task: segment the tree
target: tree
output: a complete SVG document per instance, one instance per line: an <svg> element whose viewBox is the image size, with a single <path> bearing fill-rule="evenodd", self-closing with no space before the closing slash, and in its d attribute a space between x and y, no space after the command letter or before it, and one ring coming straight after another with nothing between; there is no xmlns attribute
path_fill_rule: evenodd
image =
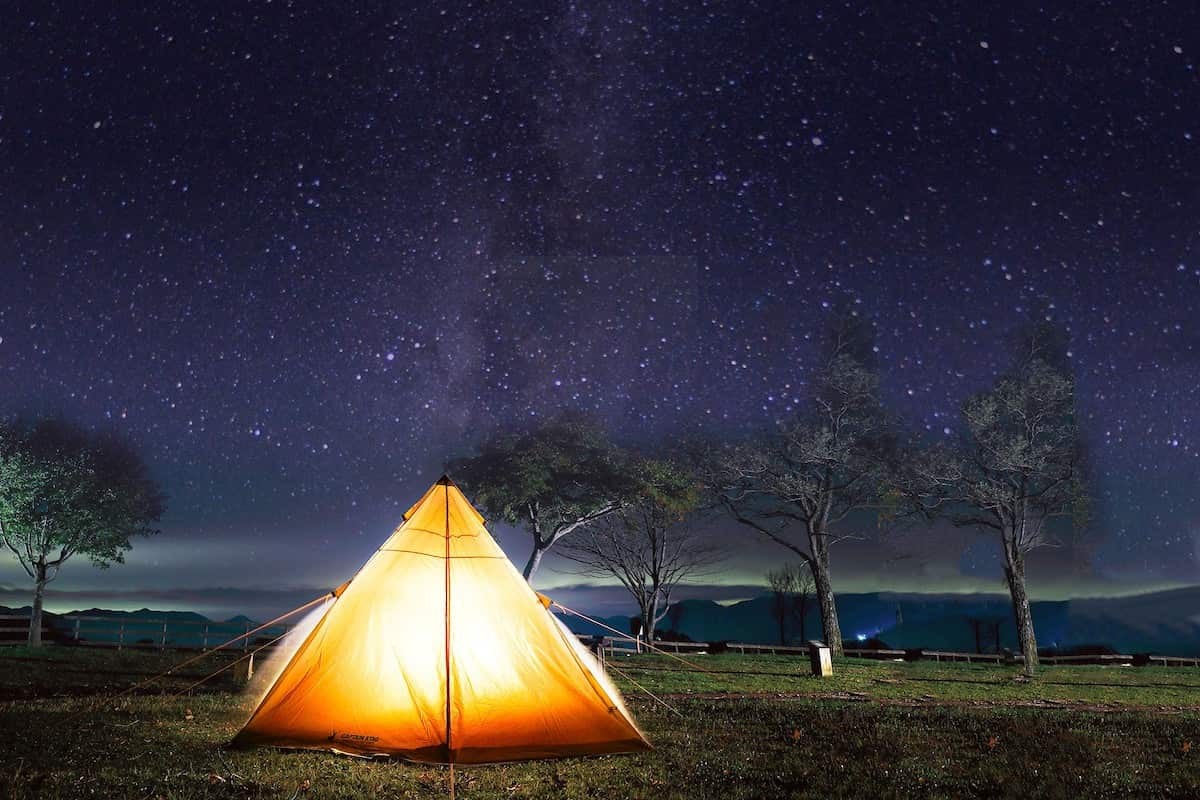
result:
<svg viewBox="0 0 1200 800"><path fill-rule="evenodd" d="M974 633L975 652L984 653L984 638L990 635L993 639L995 652L1000 652L1000 636L999 632L1002 621L994 618L967 615L966 620Z"/></svg>
<svg viewBox="0 0 1200 800"><path fill-rule="evenodd" d="M578 532L562 548L563 557L575 563L583 575L615 578L630 592L638 606L642 629L649 641L653 641L656 625L668 614L672 592L685 579L703 573L722 556L720 549L700 535L686 518L700 507L701 485L695 476L675 462L659 459L643 459L630 466L638 485L614 513Z"/></svg>
<svg viewBox="0 0 1200 800"><path fill-rule="evenodd" d="M450 468L472 494L474 502L489 516L526 529L533 539L532 551L522 574L531 581L545 553L558 542L581 527L601 519L620 508L620 498L629 493L632 484L623 468L621 455L598 424L576 413L563 414L521 434L495 436L482 444L476 456L456 462Z"/></svg>
<svg viewBox="0 0 1200 800"><path fill-rule="evenodd" d="M842 540L863 538L839 525L853 514L875 508L885 487L893 431L878 398L878 373L873 350L873 335L868 325L854 314L843 309L833 315L825 334L819 366L811 381L806 411L780 425L778 431L710 458L710 485L717 499L736 521L800 556L812 574L826 642L834 654L842 655L842 642L830 569L830 546Z"/></svg>
<svg viewBox="0 0 1200 800"><path fill-rule="evenodd" d="M777 570L769 570L766 574L768 585L772 595L772 616L778 627L779 645L787 645L787 622L790 617L790 596L792 589L792 574L790 565L786 565Z"/></svg>
<svg viewBox="0 0 1200 800"><path fill-rule="evenodd" d="M110 436L94 435L60 420L52 419L31 424L15 423L0 427L0 540L14 555L34 583L34 598L28 639L30 647L40 646L44 595L47 584L56 578L63 564L75 555L83 555L99 568L122 562L133 538L157 533L152 526L165 510L165 500L139 456L124 443Z"/></svg>
<svg viewBox="0 0 1200 800"><path fill-rule="evenodd" d="M807 608L814 586L812 575L805 563L784 564L778 570L771 570L766 573L767 581L772 593L772 615L778 624L780 645L786 645L788 641L787 633L789 621L798 627L800 641L804 642Z"/></svg>
<svg viewBox="0 0 1200 800"><path fill-rule="evenodd" d="M1037 644L1026 586L1026 556L1037 548L1056 545L1057 539L1051 523L1058 518L1068 519L1076 531L1084 528L1088 507L1082 448L1075 407L1075 384L1066 353L1066 336L1061 329L1044 321L1024 326L1015 337L1013 365L991 388L968 399L962 406L963 436L959 447L934 446L912 460L903 482L909 495L929 514L942 514L956 525L979 529L996 535L1001 544L1005 578L1009 591L1026 674L1032 676L1038 663Z"/></svg>

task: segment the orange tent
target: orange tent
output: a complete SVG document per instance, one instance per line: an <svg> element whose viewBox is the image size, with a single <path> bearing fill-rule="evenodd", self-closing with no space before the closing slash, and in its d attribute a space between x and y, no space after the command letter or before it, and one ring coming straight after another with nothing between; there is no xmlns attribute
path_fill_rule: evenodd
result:
<svg viewBox="0 0 1200 800"><path fill-rule="evenodd" d="M406 513L402 524L345 587L291 658L234 741L234 745L267 745L328 750L361 755L393 755L424 762L471 763L637 751L650 748L609 680L587 650L548 610L549 601L533 591L487 532L482 518L448 477L443 477Z"/></svg>

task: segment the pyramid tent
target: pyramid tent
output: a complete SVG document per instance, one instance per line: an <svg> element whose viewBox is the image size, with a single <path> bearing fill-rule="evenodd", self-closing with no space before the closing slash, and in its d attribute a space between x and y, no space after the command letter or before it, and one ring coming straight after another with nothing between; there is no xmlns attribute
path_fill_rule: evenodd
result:
<svg viewBox="0 0 1200 800"><path fill-rule="evenodd" d="M650 747L597 662L548 610L548 601L533 591L485 529L482 518L448 477L443 477L405 514L403 523L350 581L334 593L336 598L290 659L233 743L241 746L266 745L327 750L362 755L392 755L423 762L470 763L639 751Z"/></svg>

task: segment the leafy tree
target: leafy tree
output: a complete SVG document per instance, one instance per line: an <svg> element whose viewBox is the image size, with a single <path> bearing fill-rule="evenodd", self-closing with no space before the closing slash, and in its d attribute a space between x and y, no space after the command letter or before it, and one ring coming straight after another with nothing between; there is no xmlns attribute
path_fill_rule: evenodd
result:
<svg viewBox="0 0 1200 800"><path fill-rule="evenodd" d="M672 592L686 578L703 573L721 557L721 550L688 523L687 517L700 507L702 495L699 478L676 462L659 459L643 459L630 464L630 473L638 481L635 489L614 513L574 535L562 548L563 557L577 564L581 573L589 576L615 578L630 592L638 606L641 628L652 641L657 624L668 614Z"/></svg>
<svg viewBox="0 0 1200 800"><path fill-rule="evenodd" d="M970 398L962 405L963 437L959 447L934 446L914 456L901 474L908 495L930 515L941 514L957 525L980 529L995 534L1001 545L1006 583L1009 590L1026 674L1032 675L1038 663L1037 645L1026 587L1026 556L1033 550L1058 543L1051 523L1057 518L1069 519L1075 531L1085 528L1088 507L1083 452L1075 409L1075 383L1066 353L1066 338L1062 329L1043 321L1023 327L1015 339L1013 365L989 389Z"/></svg>
<svg viewBox="0 0 1200 800"><path fill-rule="evenodd" d="M34 600L29 632L29 646L40 646L45 585L56 578L63 564L79 553L101 568L122 562L133 537L157 533L151 526L165 510L165 500L139 456L123 442L111 437L94 435L60 420L52 419L29 425L17 423L0 426L0 540L14 555L34 583Z"/></svg>
<svg viewBox="0 0 1200 800"><path fill-rule="evenodd" d="M863 538L841 525L853 514L878 507L886 485L893 431L878 398L878 373L873 350L873 336L868 324L849 311L841 310L834 314L825 333L820 362L813 376L805 411L780 425L776 432L710 457L710 485L719 503L740 523L793 552L805 562L812 575L826 642L834 654L842 654L842 641L830 569L830 546L842 540Z"/></svg>
<svg viewBox="0 0 1200 800"><path fill-rule="evenodd" d="M564 414L528 431L513 435L500 435L482 443L477 456L456 462L450 467L487 516L527 529L533 540L532 551L522 574L531 581L544 554L563 538L617 510L633 484L623 468L621 455L598 424L578 414Z"/></svg>

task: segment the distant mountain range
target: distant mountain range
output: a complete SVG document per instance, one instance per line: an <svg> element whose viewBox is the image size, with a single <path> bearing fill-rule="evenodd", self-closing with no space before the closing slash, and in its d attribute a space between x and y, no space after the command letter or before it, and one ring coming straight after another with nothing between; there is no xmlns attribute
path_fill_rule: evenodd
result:
<svg viewBox="0 0 1200 800"><path fill-rule="evenodd" d="M135 644L158 644L164 641L168 646L185 647L214 646L244 633L258 624L244 615L239 615L224 621L212 620L196 612L143 609L132 611L123 611L92 608L63 614L44 613L45 625L51 629L49 640L67 642L74 641L77 633L81 641ZM255 634L252 643L274 638L284 632L284 626L278 625ZM13 609L0 606L0 615L30 616L31 610L29 606ZM24 638L24 634L8 634L3 641L11 641ZM77 630L73 617L82 617Z"/></svg>
<svg viewBox="0 0 1200 800"><path fill-rule="evenodd" d="M984 652L1017 647L1011 608L1006 594L926 594L881 592L838 595L837 602L843 636L847 641L870 640L898 649L919 648L975 652L977 642ZM1200 586L1122 597L1033 602L1032 608L1039 645L1063 649L1102 644L1122 653L1148 652L1163 655L1200 656ZM725 606L706 600L686 600L658 627L703 642L731 641L780 644L779 626L772 612L773 600L768 594ZM178 646L199 646L207 623L209 646L237 635L256 623L242 615L218 622L193 612L143 609L129 612L93 608L64 615L47 614L48 623L65 636L73 631L73 622L59 618L73 615L99 617L126 624L126 642L159 641L162 620L169 620L167 641ZM823 637L815 600L810 601L802 636L798 624L790 623L784 635L790 645ZM80 637L94 641L116 641L117 632L84 622ZM605 634L609 632L571 615L560 617L576 633ZM629 631L629 617L607 617L601 621L621 631ZM14 609L0 607L0 614L29 615L29 607ZM256 640L278 635L283 630L281 626L256 635Z"/></svg>
<svg viewBox="0 0 1200 800"><path fill-rule="evenodd" d="M920 648L975 652L978 626L982 651L996 652L997 624L1000 648L1018 649L1011 608L1007 594L927 594L882 592L838 595L837 604L844 640L878 640L895 649ZM1150 652L1165 655L1200 656L1200 586L1131 596L1033 602L1032 609L1039 645L1063 650L1091 645L1106 645L1122 653ZM696 641L737 641L749 643L780 643L779 626L772 612L773 602L769 594L726 606L705 600L684 600L675 614L677 625L664 618L658 629L679 632ZM823 638L815 600L809 602L803 638L797 624L789 624L785 636L789 643ZM563 617L570 628L579 633L598 634L604 631L576 617ZM612 617L601 620L619 630L629 631L629 618Z"/></svg>

